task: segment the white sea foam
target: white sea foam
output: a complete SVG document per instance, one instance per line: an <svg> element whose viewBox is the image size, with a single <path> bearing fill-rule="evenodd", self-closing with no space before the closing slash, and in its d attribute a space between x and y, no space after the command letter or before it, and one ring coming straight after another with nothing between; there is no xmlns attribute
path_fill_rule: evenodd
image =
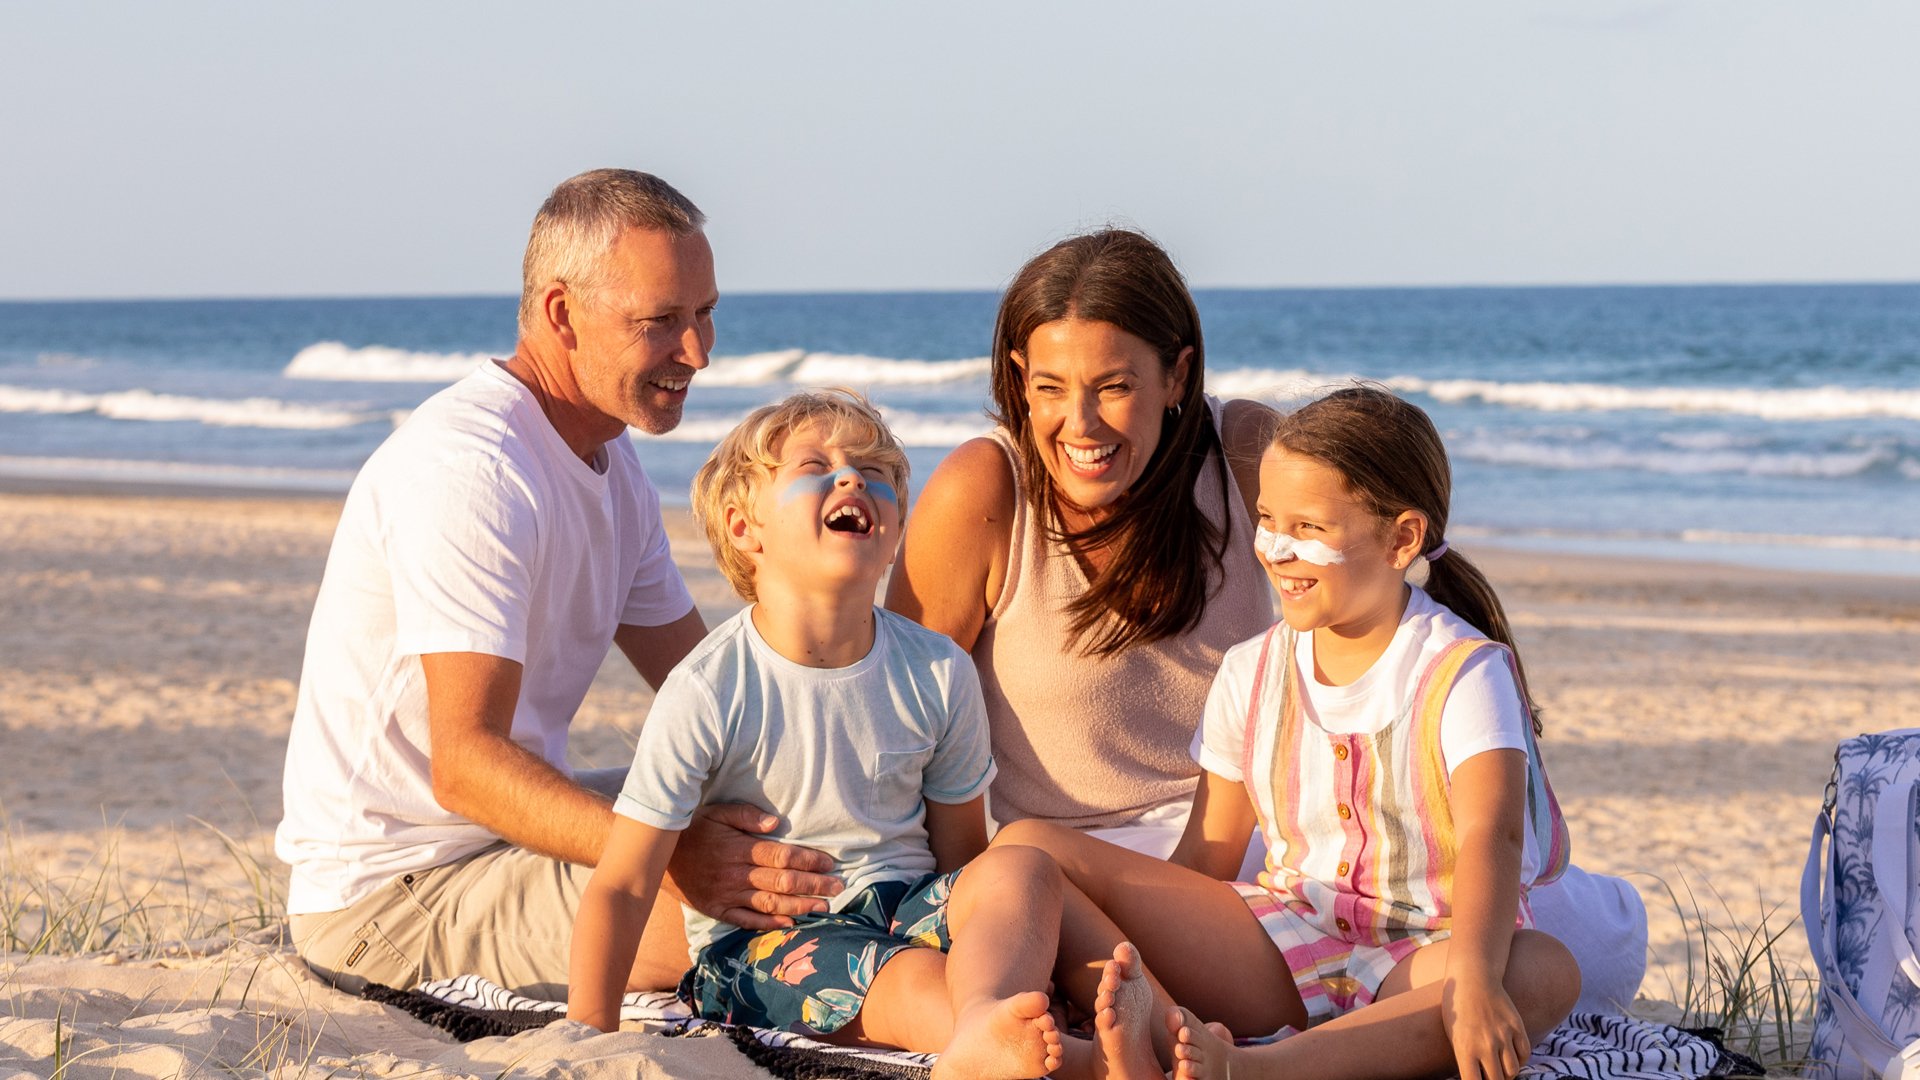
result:
<svg viewBox="0 0 1920 1080"><path fill-rule="evenodd" d="M985 377L991 365L987 358L939 361L789 350L717 357L696 377L696 385L723 387L749 387L787 383L801 385L911 386L937 385ZM351 347L333 340L305 346L281 372L285 378L311 380L449 383L460 379L489 358L487 354L414 352L383 346Z"/></svg>
<svg viewBox="0 0 1920 1080"><path fill-rule="evenodd" d="M41 480L64 480L79 479L122 484L162 484L228 488L253 488L278 491L345 492L355 476L351 470L312 469L187 463L183 462L72 458L0 456L0 475Z"/></svg>
<svg viewBox="0 0 1920 1080"><path fill-rule="evenodd" d="M992 425L979 413L960 415L925 414L882 407L881 411L897 440L904 446L919 448L949 448L986 433ZM744 412L735 414L690 413L671 431L662 435L631 433L633 438L643 446L650 441L714 445L737 425L744 416Z"/></svg>
<svg viewBox="0 0 1920 1080"><path fill-rule="evenodd" d="M1631 410L1742 415L1772 420L1825 420L1882 417L1920 420L1920 389L1867 387L1759 388L1725 387L1637 387L1575 382L1505 382L1476 379L1432 379L1411 375L1397 375L1374 380L1401 393L1421 394L1446 403L1470 401L1551 412L1601 412ZM1208 373L1207 392L1222 396L1243 396L1286 402L1318 395L1332 389L1365 381L1363 376L1292 369L1235 368Z"/></svg>
<svg viewBox="0 0 1920 1080"><path fill-rule="evenodd" d="M791 382L807 385L894 386L933 385L986 377L990 373L991 359L986 357L957 360L936 361L822 353L809 353L786 378Z"/></svg>
<svg viewBox="0 0 1920 1080"><path fill-rule="evenodd" d="M282 372L283 377L291 379L345 381L450 383L464 377L489 358L488 354L414 352L383 346L352 347L336 341L324 341L307 346L294 356Z"/></svg>
<svg viewBox="0 0 1920 1080"><path fill-rule="evenodd" d="M779 381L806 357L806 351L801 349L790 349L763 353L713 357L708 367L695 376L696 386L709 387L740 387L765 385Z"/></svg>
<svg viewBox="0 0 1920 1080"><path fill-rule="evenodd" d="M1703 529L1681 530L1680 537L1683 542L1720 545L1745 544L1920 553L1920 539L1911 538L1835 535L1752 533Z"/></svg>
<svg viewBox="0 0 1920 1080"><path fill-rule="evenodd" d="M1768 388L1711 387L1636 387L1581 383L1523 382L1508 383L1469 379L1428 379L1412 376L1396 376L1382 381L1391 388L1408 393L1421 393L1450 404L1470 400L1547 411L1599 411L1644 410L1745 415L1772 420L1828 420L1879 417L1920 420L1920 390L1864 387Z"/></svg>
<svg viewBox="0 0 1920 1080"><path fill-rule="evenodd" d="M1335 386L1353 383L1356 377L1319 374L1302 369L1279 370L1251 368L1236 368L1209 372L1205 376L1205 392L1224 398L1251 398L1278 401L1287 401L1315 396Z"/></svg>
<svg viewBox="0 0 1920 1080"><path fill-rule="evenodd" d="M52 414L74 414L90 412L97 407L99 396L70 391L0 386L0 412Z"/></svg>
<svg viewBox="0 0 1920 1080"><path fill-rule="evenodd" d="M97 394L0 386L0 412L74 415L90 413L125 421L193 421L213 426L316 430L345 428L383 416L336 406L297 405L271 398L213 399L154 393L144 388Z"/></svg>
<svg viewBox="0 0 1920 1080"><path fill-rule="evenodd" d="M1586 443L1497 438L1483 435L1449 437L1448 450L1454 458L1494 464L1565 470L1617 469L1674 475L1737 474L1753 476L1834 479L1856 476L1874 469L1896 464L1900 460L1897 451L1885 446L1852 451L1806 452L1760 452L1748 450L1687 450Z"/></svg>

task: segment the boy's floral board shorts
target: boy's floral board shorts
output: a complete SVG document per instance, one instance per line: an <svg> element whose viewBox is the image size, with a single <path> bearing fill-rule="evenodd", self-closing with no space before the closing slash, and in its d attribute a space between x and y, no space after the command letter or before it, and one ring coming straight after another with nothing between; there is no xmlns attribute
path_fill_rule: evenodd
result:
<svg viewBox="0 0 1920 1080"><path fill-rule="evenodd" d="M773 931L736 930L703 948L678 988L678 996L699 1015L711 1020L810 1034L834 1033L858 1014L874 976L893 955L907 948L926 947L946 951L950 946L945 907L960 870L944 875L927 875L915 881L882 882L864 888L840 911L797 916L793 927Z"/></svg>

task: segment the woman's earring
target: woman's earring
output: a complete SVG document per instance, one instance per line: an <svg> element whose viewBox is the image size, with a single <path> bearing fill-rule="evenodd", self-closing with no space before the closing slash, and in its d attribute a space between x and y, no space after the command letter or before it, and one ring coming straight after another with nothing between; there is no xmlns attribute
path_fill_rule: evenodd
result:
<svg viewBox="0 0 1920 1080"><path fill-rule="evenodd" d="M1181 414L1182 408L1180 403L1176 402L1166 410L1168 418L1177 420Z"/></svg>

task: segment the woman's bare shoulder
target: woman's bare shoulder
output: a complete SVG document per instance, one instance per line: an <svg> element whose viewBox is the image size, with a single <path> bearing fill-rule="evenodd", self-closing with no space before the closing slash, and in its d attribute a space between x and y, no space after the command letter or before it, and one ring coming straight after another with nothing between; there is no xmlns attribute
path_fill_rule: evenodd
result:
<svg viewBox="0 0 1920 1080"><path fill-rule="evenodd" d="M1012 466L1001 446L991 438L976 438L956 448L937 466L914 505L902 553L889 584L886 606L952 638L964 648L971 649L989 612L998 601L1010 547L1016 492Z"/></svg>
<svg viewBox="0 0 1920 1080"><path fill-rule="evenodd" d="M972 520L983 527L995 523L1003 530L1009 527L1016 493L1012 464L1001 444L989 437L977 437L959 445L935 468L915 505L915 515L926 514L938 517L943 525L953 527Z"/></svg>
<svg viewBox="0 0 1920 1080"><path fill-rule="evenodd" d="M1222 442L1227 462L1250 514L1257 500L1259 463L1278 425L1279 415L1271 406L1249 399L1233 399L1222 404L1221 429Z"/></svg>

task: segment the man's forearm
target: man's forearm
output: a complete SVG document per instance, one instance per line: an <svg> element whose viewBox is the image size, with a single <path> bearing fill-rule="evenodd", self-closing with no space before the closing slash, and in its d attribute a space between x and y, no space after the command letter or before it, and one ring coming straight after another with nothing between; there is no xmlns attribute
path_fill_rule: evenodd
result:
<svg viewBox="0 0 1920 1080"><path fill-rule="evenodd" d="M507 738L477 732L450 745L436 745L433 752L433 784L435 797L445 809L474 821L516 846L581 865L596 866L612 821L611 807L603 797L578 785L547 762Z"/></svg>

